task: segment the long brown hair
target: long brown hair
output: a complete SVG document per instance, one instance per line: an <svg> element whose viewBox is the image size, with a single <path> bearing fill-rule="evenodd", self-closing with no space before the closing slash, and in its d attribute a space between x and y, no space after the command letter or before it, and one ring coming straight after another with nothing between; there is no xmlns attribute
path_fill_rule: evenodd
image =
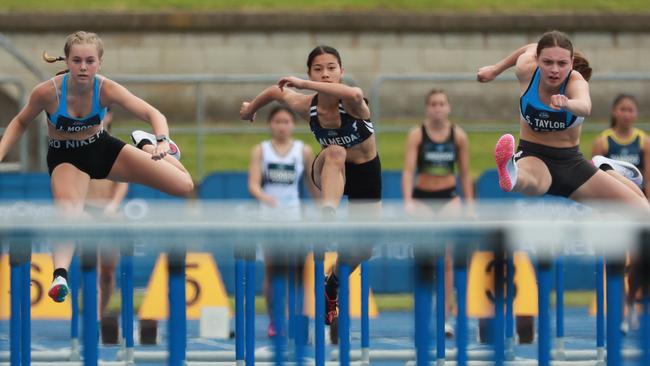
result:
<svg viewBox="0 0 650 366"><path fill-rule="evenodd" d="M538 56L541 54L542 50L546 48L559 47L570 51L573 62L573 70L578 71L583 76L585 80L589 81L592 75L592 68L591 68L588 60L583 53L574 50L574 46L569 36L562 32L555 30L544 33L538 42L536 50Z"/></svg>
<svg viewBox="0 0 650 366"><path fill-rule="evenodd" d="M578 71L583 77L587 81L589 81L592 75L592 69L590 66L589 62L585 56L579 51L575 51L573 57L573 70Z"/></svg>
<svg viewBox="0 0 650 366"><path fill-rule="evenodd" d="M565 33L555 30L544 33L538 41L536 51L538 56L540 55L542 50L546 48L558 47L563 48L570 51L572 57L574 53L573 43L570 38Z"/></svg>

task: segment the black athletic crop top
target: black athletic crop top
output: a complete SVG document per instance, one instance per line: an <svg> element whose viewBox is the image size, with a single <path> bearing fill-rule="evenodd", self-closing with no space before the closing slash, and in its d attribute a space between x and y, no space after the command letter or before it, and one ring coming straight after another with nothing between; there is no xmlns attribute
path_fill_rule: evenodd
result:
<svg viewBox="0 0 650 366"><path fill-rule="evenodd" d="M348 114L345 110L340 100L338 106L341 122L340 128L323 128L320 124L318 117L317 110L318 95L315 95L312 100L310 110L310 127L316 139L323 148L332 145L337 145L346 148L350 148L363 142L374 133L374 128L371 120L358 119Z"/></svg>

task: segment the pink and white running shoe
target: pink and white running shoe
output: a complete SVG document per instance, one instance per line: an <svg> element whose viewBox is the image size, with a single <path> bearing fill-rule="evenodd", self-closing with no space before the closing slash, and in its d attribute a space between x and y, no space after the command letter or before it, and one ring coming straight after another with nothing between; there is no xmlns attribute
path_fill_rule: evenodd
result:
<svg viewBox="0 0 650 366"><path fill-rule="evenodd" d="M495 146L495 160L497 167L499 180L499 184L503 191L508 192L512 191L512 190L516 184L517 176L517 168L515 160L515 138L510 134L502 135Z"/></svg>

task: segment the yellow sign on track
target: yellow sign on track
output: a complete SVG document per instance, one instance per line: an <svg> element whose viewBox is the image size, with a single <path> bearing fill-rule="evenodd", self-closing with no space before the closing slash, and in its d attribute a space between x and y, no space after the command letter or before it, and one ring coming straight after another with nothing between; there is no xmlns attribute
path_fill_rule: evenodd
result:
<svg viewBox="0 0 650 366"><path fill-rule="evenodd" d="M232 315L226 291L212 254L208 253L188 253L186 257L186 295L187 319L200 319L201 307L228 307L231 315ZM151 319L158 320L167 319L169 303L167 255L161 254L158 258L148 285L145 297L139 313L140 319Z"/></svg>
<svg viewBox="0 0 650 366"><path fill-rule="evenodd" d="M472 317L485 318L494 316L494 256L492 252L476 252L472 257L470 265L467 303L468 315ZM514 279L515 288L514 305L514 315L535 316L538 314L538 299L537 284L534 269L528 255L524 252L516 252L514 255L515 274ZM504 287L504 295L506 290Z"/></svg>
<svg viewBox="0 0 650 366"><path fill-rule="evenodd" d="M32 255L31 266L31 285L29 290L31 294L31 317L34 319L70 319L72 314L70 296L67 296L65 301L61 303L54 302L47 294L52 281L53 266L51 255L47 254L37 253ZM10 268L8 255L1 255L0 260L0 319L4 320L9 318L11 314L10 303Z"/></svg>

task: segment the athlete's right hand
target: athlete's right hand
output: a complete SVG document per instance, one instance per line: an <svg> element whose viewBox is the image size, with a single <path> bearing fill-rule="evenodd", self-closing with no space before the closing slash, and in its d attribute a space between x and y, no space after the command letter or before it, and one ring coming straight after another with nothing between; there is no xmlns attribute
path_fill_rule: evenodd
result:
<svg viewBox="0 0 650 366"><path fill-rule="evenodd" d="M251 112L250 108L251 104L250 102L243 102L240 108L240 116L242 120L246 120L252 122L255 120L256 114L255 112Z"/></svg>
<svg viewBox="0 0 650 366"><path fill-rule="evenodd" d="M495 65L490 65L488 66L480 67L477 73L477 81L483 83L489 82L495 79L498 75L497 70Z"/></svg>

